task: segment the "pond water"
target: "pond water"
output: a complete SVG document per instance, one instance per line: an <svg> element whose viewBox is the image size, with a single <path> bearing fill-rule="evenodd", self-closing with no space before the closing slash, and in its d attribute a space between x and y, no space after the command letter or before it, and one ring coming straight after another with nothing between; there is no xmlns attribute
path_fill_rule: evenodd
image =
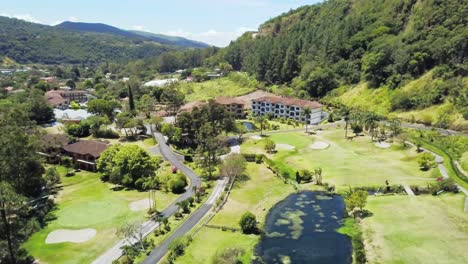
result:
<svg viewBox="0 0 468 264"><path fill-rule="evenodd" d="M253 123L251 122L242 122L242 125L246 128L248 132L256 130L255 129L255 127Z"/></svg>
<svg viewBox="0 0 468 264"><path fill-rule="evenodd" d="M345 206L342 197L337 195L330 196L322 192L314 192L308 191L290 195L271 209L267 217L264 229L266 233L257 246L255 250L256 255L262 258L265 263L337 263L351 263L352 253L352 247L350 238L335 231L341 227L341 221L344 215L344 210Z"/></svg>

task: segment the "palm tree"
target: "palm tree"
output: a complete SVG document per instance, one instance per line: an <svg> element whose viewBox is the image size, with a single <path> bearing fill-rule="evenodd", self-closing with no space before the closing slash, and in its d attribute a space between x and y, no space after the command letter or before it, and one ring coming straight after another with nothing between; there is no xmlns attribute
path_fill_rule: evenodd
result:
<svg viewBox="0 0 468 264"><path fill-rule="evenodd" d="M255 118L256 122L260 124L261 134L259 135L263 136L263 131L265 124L266 120L265 116L261 115L260 115Z"/></svg>
<svg viewBox="0 0 468 264"><path fill-rule="evenodd" d="M371 112L367 114L367 115L364 122L365 122L366 127L371 135L371 139L373 142L374 138L374 133L379 121L380 121L380 117L376 114L372 112Z"/></svg>
<svg viewBox="0 0 468 264"><path fill-rule="evenodd" d="M304 107L303 113L305 116L305 121L306 133L308 133L308 126L311 113L311 109L307 107L305 109Z"/></svg>
<svg viewBox="0 0 468 264"><path fill-rule="evenodd" d="M345 122L345 138L348 138L348 127L349 125L351 112L349 108L345 108L343 112L343 118Z"/></svg>

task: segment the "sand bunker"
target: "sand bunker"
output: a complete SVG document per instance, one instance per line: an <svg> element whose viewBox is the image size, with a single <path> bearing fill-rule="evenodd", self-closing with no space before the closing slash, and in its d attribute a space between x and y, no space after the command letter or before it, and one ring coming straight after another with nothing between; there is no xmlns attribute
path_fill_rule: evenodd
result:
<svg viewBox="0 0 468 264"><path fill-rule="evenodd" d="M379 147L380 148L390 148L391 146L391 144L386 142L377 142L376 144L375 142L375 146Z"/></svg>
<svg viewBox="0 0 468 264"><path fill-rule="evenodd" d="M276 144L276 148L278 149L287 150L294 150L295 148L294 146L287 144Z"/></svg>
<svg viewBox="0 0 468 264"><path fill-rule="evenodd" d="M262 138L262 137L258 135L255 135L250 137L253 139L256 140L261 140Z"/></svg>
<svg viewBox="0 0 468 264"><path fill-rule="evenodd" d="M329 147L329 143L328 143L321 141L316 141L308 147L312 148L310 149L320 150L325 149Z"/></svg>
<svg viewBox="0 0 468 264"><path fill-rule="evenodd" d="M135 211L141 211L149 209L153 202L148 199L143 199L130 203L129 206L130 210Z"/></svg>
<svg viewBox="0 0 468 264"><path fill-rule="evenodd" d="M66 242L77 243L82 243L87 241L93 238L96 234L96 230L88 228L88 229L73 230L65 229L60 229L50 232L47 237L45 243L48 244L62 243Z"/></svg>

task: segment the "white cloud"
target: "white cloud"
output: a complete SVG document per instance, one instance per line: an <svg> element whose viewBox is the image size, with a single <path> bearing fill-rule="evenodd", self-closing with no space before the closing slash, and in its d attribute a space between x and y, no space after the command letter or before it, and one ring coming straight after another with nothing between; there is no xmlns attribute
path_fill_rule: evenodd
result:
<svg viewBox="0 0 468 264"><path fill-rule="evenodd" d="M69 21L73 22L77 22L80 20L76 17L72 16L68 18Z"/></svg>
<svg viewBox="0 0 468 264"><path fill-rule="evenodd" d="M10 17L11 18L15 18L29 22L38 23L44 24L43 23L43 22L38 19L34 18L32 15L28 14L12 14L0 13L0 16Z"/></svg>
<svg viewBox="0 0 468 264"><path fill-rule="evenodd" d="M132 27L132 29L140 31L146 31L145 27L140 25L136 25Z"/></svg>
<svg viewBox="0 0 468 264"><path fill-rule="evenodd" d="M245 27L241 27L234 31L218 31L214 29L211 29L204 32L197 33L193 33L185 31L181 29L171 31L163 32L163 34L174 36L178 36L207 43L213 45L220 47L224 47L228 45L231 41L236 39L240 36L247 31L256 31L256 29Z"/></svg>

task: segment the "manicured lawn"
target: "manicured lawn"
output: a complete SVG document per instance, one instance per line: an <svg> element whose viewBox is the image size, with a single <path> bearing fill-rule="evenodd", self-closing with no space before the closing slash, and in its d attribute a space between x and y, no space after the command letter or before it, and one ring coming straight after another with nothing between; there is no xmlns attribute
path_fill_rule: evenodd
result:
<svg viewBox="0 0 468 264"><path fill-rule="evenodd" d="M249 211L256 215L258 221L263 224L267 213L272 206L285 198L294 191L292 186L285 184L268 169L263 165L252 163L248 163L246 171L247 177L238 181L231 193L227 202L224 206L210 222L209 224L216 225L220 225L239 228L239 221L242 214Z"/></svg>
<svg viewBox="0 0 468 264"><path fill-rule="evenodd" d="M24 245L28 252L43 263L89 263L112 246L119 239L115 233L117 228L126 222L139 219L144 220L146 214L146 210L136 212L129 210L129 203L149 197L146 192L128 191L111 191L112 185L100 181L98 174L87 172L79 172L75 177L62 177L63 189L55 200L58 204L57 209L52 212L56 218L40 231L34 234ZM45 244L45 239L50 232L59 229L83 229L92 228L97 230L96 237L86 242L77 244L73 243ZM175 199L176 195L157 192L157 202L158 208L164 208Z"/></svg>
<svg viewBox="0 0 468 264"><path fill-rule="evenodd" d="M259 236L251 235L247 235L237 232L225 231L203 227L194 238L190 245L186 249L185 254L177 259L175 263L186 264L200 264L211 263L216 253L221 252L226 249L231 248L242 249L245 253L241 256L242 263L250 263L253 255L253 250L255 245L258 242Z"/></svg>
<svg viewBox="0 0 468 264"><path fill-rule="evenodd" d="M370 217L366 218L362 221L367 254L370 263L465 263L468 258L468 214L463 211L464 195L444 194L440 196L423 196L413 197L401 196L369 197L367 208L374 214Z"/></svg>
<svg viewBox="0 0 468 264"><path fill-rule="evenodd" d="M414 149L403 149L395 143L389 150L376 147L367 136L356 138L352 140L344 140L344 129L329 129L331 130L320 131L318 135L309 135L300 132L276 134L269 136L277 144L286 144L296 147L292 150L284 149L277 147L278 153L268 156L279 163L281 167L286 167L293 171L304 169L312 170L319 167L323 168L323 180L334 185L339 188L347 188L347 186L383 186L386 179L392 184L425 185L439 175L438 170L421 171L417 162L418 155ZM263 140L248 139L241 147L243 153L265 153ZM322 141L330 144L329 148L322 150L314 150L309 147L315 141Z"/></svg>

